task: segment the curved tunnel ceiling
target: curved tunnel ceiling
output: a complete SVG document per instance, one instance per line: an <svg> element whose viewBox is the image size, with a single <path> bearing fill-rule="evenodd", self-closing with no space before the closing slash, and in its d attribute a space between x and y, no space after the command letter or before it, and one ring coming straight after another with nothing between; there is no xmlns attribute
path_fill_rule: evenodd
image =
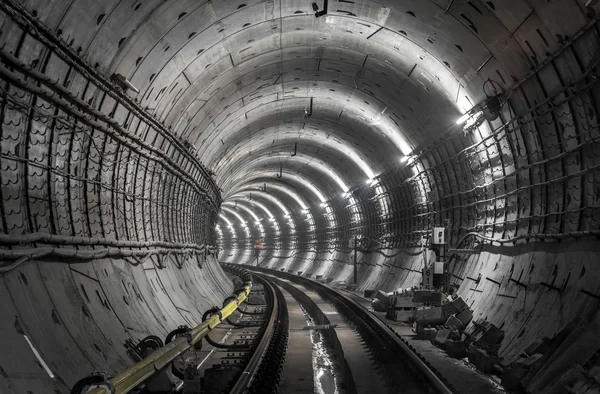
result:
<svg viewBox="0 0 600 394"><path fill-rule="evenodd" d="M526 346L525 340L537 328L550 337L560 324L529 324L529 319L544 317L534 310L523 312L483 293L472 294L465 277L526 275L536 290L550 276L577 297L600 290L584 273L593 265L586 249L597 250L597 242L562 250L560 240L600 235L600 168L598 126L598 2L585 0L382 0L328 0L328 13L316 19L310 0L105 0L4 0L0 55L3 86L0 182L1 259L1 296L14 301L0 306L6 316L18 314L44 356L56 355L48 365L68 382L49 381L39 374L32 381L59 391L96 366L118 371L130 361L124 351L107 361L94 348L111 355L115 344L189 324L230 291L230 284L217 263L220 251L228 262L253 259L252 242L263 239L267 247L261 265L347 281L349 241L360 239L365 251L361 288L419 285L420 248L434 227L445 227L448 245L459 248L488 246L480 254L456 257L452 279L483 317L511 315L515 340L502 351L517 356ZM67 358L44 338L78 335L80 327L62 316L83 315L92 307L95 324ZM64 325L37 326L37 316L55 309ZM493 112L489 105L499 92L502 98Z"/></svg>
<svg viewBox="0 0 600 394"><path fill-rule="evenodd" d="M299 2L244 2L233 8L231 4L195 4L188 8L182 3L177 22L164 23L166 15L174 15L173 5L153 12L142 29L137 29L122 42L111 69L126 76L141 90L139 100L195 145L200 159L215 171L226 195L230 193L229 184L244 177L253 161L249 158L247 165L238 165L239 157L246 154L259 159L266 148L291 151L294 145L335 149L346 159L356 163L365 174L363 180L371 178L394 165L403 156L428 145L451 126L456 117L480 99L483 93L474 88L475 98L465 105L458 97L467 95L467 89L483 81L482 76L469 75L482 65L491 52L462 21L435 4L421 2L383 5L367 2L349 4L317 20L310 10L310 4ZM358 185L356 171L343 170L340 179L351 186ZM311 155L327 163L335 157L320 151ZM425 22L437 18L444 20L436 32ZM132 65L131 52L139 55ZM233 181L223 182L224 173Z"/></svg>
<svg viewBox="0 0 600 394"><path fill-rule="evenodd" d="M419 2L383 5L367 2L346 4L322 18L315 18L306 2L245 2L233 7L230 3L181 4L158 8L145 21L144 25L123 39L109 70L124 74L140 90L139 101L172 126L174 131L193 143L200 159L214 171L227 197L265 160L262 156L276 151L291 152L295 144L317 163L333 168L344 162L351 162L360 169L339 168L335 182L353 187L395 166L400 158L430 144L453 126L453 120L479 100L483 93L473 88L484 76L473 73L491 56L496 42L484 43L466 23L436 4ZM337 196L330 186L311 186L312 182L330 184L307 166L295 168L296 159L278 163L283 177L293 170L296 181L309 186L312 206ZM444 21L434 30L426 22L438 18ZM276 165L261 168L267 174L277 172ZM179 11L177 21L167 20ZM133 64L131 53L138 55Z"/></svg>
<svg viewBox="0 0 600 394"><path fill-rule="evenodd" d="M265 184L285 184L307 200L307 207L316 207L356 189L355 210L369 212L369 203L385 213L391 208L384 189L373 180L379 176L400 183L422 178L433 161L444 162L443 152L432 161L422 155L463 130L455 124L457 118L494 93L519 86L543 57L560 49L560 44L576 33L595 10L579 0L567 8L569 24L556 16L557 5L530 4L524 1L500 2L453 1L449 0L372 2L368 1L333 1L325 15L316 19L310 2L294 0L196 2L192 0L135 2L131 4L116 0L90 6L87 12L81 14L79 2L44 5L32 0L21 3L104 74L121 73L140 91L134 99L181 138L199 160L213 172L226 200L258 178ZM491 129L486 123L472 138L485 139ZM415 156L418 160L408 160L413 173L398 170L399 164ZM431 186L421 186L418 195L430 193ZM445 152L450 158L460 143ZM374 189L360 192L366 183ZM343 215L336 211L331 217Z"/></svg>
<svg viewBox="0 0 600 394"><path fill-rule="evenodd" d="M393 171L403 157L420 151L446 135L460 132L454 120L486 97L484 83L491 78L493 91L507 89L527 75L532 63L522 48L533 45L519 34L511 34L531 13L532 8L525 3L507 4L436 1L390 2L382 4L365 1L334 4L325 17L315 18L307 1L257 1L240 3L178 3L159 6L143 18L144 23L122 36L108 71L124 74L140 91L138 101L194 146L200 160L213 170L226 198L236 193L248 180L275 175L290 176L296 190L308 188L309 205L314 206L339 196L328 179L294 157L269 160L265 158L298 151L313 163L322 163L336 173L336 183L355 188L383 173ZM129 25L140 15L117 12L118 7L110 14L116 18L128 15ZM538 29L543 42L549 46L543 30Z"/></svg>

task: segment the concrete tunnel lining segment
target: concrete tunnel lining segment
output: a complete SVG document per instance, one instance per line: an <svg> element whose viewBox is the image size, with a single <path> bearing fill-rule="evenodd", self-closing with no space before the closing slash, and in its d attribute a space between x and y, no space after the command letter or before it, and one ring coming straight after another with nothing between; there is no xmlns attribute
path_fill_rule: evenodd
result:
<svg viewBox="0 0 600 394"><path fill-rule="evenodd" d="M416 244L434 226L447 226L450 244L475 231L480 236L467 241L482 248L481 254L462 257L452 266L454 282L477 315L503 327L510 339L500 350L507 360L514 359L537 336L551 336L576 316L590 316L598 307L597 261L600 223L600 179L598 151L598 88L594 72L598 64L598 4L587 5L586 0L537 1L357 1L341 3L322 18L315 18L308 2L296 0L262 1L68 1L2 1L0 137L0 231L10 238L45 232L62 239L49 255L35 254L49 245L41 239L21 245L1 244L0 311L4 350L0 356L0 392L63 392L92 370L119 371L132 362L121 343L151 334L163 335L180 324L195 324L204 311L230 293L233 287L217 263L219 256L197 251L220 246L222 262L252 261L252 244L259 234L253 214L263 221L265 244L278 246L263 253L264 266L347 281L352 274L346 263L348 241L358 234L395 259L376 253L364 254L359 271L359 289L409 287L418 283L421 263ZM497 118L465 129L455 124L458 117L499 90L508 96ZM278 223L278 235L261 208L235 209L236 200L263 184L284 207L253 192ZM113 73L123 74L140 92L121 92L109 82ZM236 227L240 215L248 224L250 236L236 228L233 236L218 213L224 196L224 215ZM349 189L347 197L340 195L339 183L324 174L331 169ZM474 290L468 278L480 274L502 284L485 281ZM30 341L55 377L39 366ZM550 280L562 289L560 295L539 284ZM183 244L197 246L178 254L170 251ZM299 158L285 160L296 142ZM527 288L510 284L514 274ZM290 213L295 226L288 226L285 211ZM313 183L323 198L306 187ZM281 180L275 176L285 162Z"/></svg>

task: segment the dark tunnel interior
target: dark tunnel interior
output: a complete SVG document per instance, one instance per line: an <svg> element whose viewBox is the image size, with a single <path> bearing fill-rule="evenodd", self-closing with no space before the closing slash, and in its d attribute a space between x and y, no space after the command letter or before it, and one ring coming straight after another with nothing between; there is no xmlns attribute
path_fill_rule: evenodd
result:
<svg viewBox="0 0 600 394"><path fill-rule="evenodd" d="M133 363L122 343L152 335L164 336L176 326L198 324L203 313L232 292L233 284L218 263L252 264L343 284L353 283L353 240L358 243L356 290L407 288L420 285L424 257L431 258L431 229L444 228L451 282L479 318L488 320L507 332L500 353L507 360L515 359L535 338L554 335L575 318L591 319L598 310L600 297L600 151L598 66L600 62L598 0L328 0L328 10L317 17L308 0L1 0L0 5L0 300L0 393L62 393L92 371L120 372Z"/></svg>

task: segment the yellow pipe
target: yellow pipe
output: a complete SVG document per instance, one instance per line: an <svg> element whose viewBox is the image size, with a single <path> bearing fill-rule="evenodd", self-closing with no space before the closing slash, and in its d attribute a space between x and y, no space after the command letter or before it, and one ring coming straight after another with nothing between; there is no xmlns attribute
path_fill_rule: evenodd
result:
<svg viewBox="0 0 600 394"><path fill-rule="evenodd" d="M198 326L188 332L192 340L188 344L188 337L180 337L163 347L156 350L149 356L106 382L115 390L108 391L104 388L96 388L88 392L88 394L124 394L129 392L157 372L166 366L205 337L210 331L221 323L218 314L212 316ZM250 292L252 285L251 283L244 287L244 291L239 293L237 300L231 301L220 310L223 319L231 315L244 300L246 299Z"/></svg>

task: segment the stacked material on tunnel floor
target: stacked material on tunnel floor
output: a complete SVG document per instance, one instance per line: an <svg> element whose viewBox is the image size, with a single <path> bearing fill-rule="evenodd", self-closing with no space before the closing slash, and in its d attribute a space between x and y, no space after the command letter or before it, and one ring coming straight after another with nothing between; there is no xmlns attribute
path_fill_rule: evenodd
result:
<svg viewBox="0 0 600 394"><path fill-rule="evenodd" d="M6 0L0 1L0 234L0 293L4 317L0 375L2 392L62 390L84 371L97 368L112 372L132 362L121 343L198 321L198 315L231 289L215 260L216 245L223 260L256 264L348 285L385 291L419 285L423 247L433 228L445 227L449 278L478 321L487 321L507 333L498 353L507 362L515 361L537 337L555 337L574 317L589 318L598 310L600 209L600 81L598 77L600 2L585 0L418 0L340 1L326 11L324 3L298 0L199 1L191 0ZM266 248L254 251L257 239Z"/></svg>
<svg viewBox="0 0 600 394"><path fill-rule="evenodd" d="M569 392L579 394L600 392L600 314L591 321L586 321L578 319L570 323L553 338L540 338L531 344L519 358L504 369L502 382L504 386L511 390L525 389L528 393L558 393L568 388Z"/></svg>

